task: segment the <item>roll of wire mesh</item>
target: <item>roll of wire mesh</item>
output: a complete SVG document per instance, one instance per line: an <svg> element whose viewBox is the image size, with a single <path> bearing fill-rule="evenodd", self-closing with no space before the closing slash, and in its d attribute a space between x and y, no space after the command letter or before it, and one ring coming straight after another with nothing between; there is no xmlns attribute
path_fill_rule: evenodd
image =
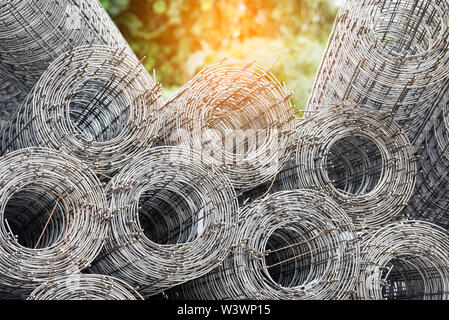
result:
<svg viewBox="0 0 449 320"><path fill-rule="evenodd" d="M5 125L6 121L10 119L12 115L19 107L25 96L25 94L20 90L4 76L5 75L0 74L0 130Z"/></svg>
<svg viewBox="0 0 449 320"><path fill-rule="evenodd" d="M60 152L45 148L28 148L16 151L0 158L0 274L0 295L2 299L25 298L38 286L52 277L65 276L86 268L99 253L108 233L107 199L99 181L93 172L84 164L75 158Z"/></svg>
<svg viewBox="0 0 449 320"><path fill-rule="evenodd" d="M362 228L379 226L389 221L399 215L410 199L416 182L416 157L413 153L411 145L405 134L393 120L391 114L380 112L374 109L359 105L346 106L346 104L323 110L304 121L302 129L299 135L296 153L296 160L299 185L305 188L316 188L328 194L348 212L352 219L354 224Z"/></svg>
<svg viewBox="0 0 449 320"><path fill-rule="evenodd" d="M434 111L433 115L429 121L429 125L423 134L423 140L420 145L421 157L419 164L420 173L417 177L417 185L413 201L408 205L404 211L409 218L429 221L445 228L449 230L449 180L448 176L449 164L449 87L443 95Z"/></svg>
<svg viewBox="0 0 449 320"><path fill-rule="evenodd" d="M291 95L268 70L252 62L242 61L221 61L223 62L206 67L182 87L174 97L166 102L165 124L161 133L162 138L160 144L171 145L180 145L197 150L210 155L230 179L236 189L250 188L269 180L283 165L288 159L294 147L295 115L290 100Z"/></svg>
<svg viewBox="0 0 449 320"><path fill-rule="evenodd" d="M133 54L127 43L105 10L97 0L60 0L56 1L40 0L0 0L0 69L4 75L12 80L24 93L28 93L47 68L49 64L63 54L71 51L76 47L85 45L100 44L118 47L125 47L129 54Z"/></svg>
<svg viewBox="0 0 449 320"><path fill-rule="evenodd" d="M358 280L356 298L362 300L366 299L377 300L387 299L392 300L449 300L449 259L448 255L449 247L449 235L447 231L436 225L426 221L410 220L392 222L381 228L371 230L362 236L363 240L361 244L361 270Z"/></svg>
<svg viewBox="0 0 449 320"><path fill-rule="evenodd" d="M350 218L338 204L328 197L316 191L303 189L284 191L272 194L250 204L243 209L235 232L238 236L237 241L230 249L231 253L221 265L205 276L191 281L165 292L169 299L256 299L271 300L298 299L302 300L349 299L354 291L355 283L359 270L359 239Z"/></svg>
<svg viewBox="0 0 449 320"><path fill-rule="evenodd" d="M79 47L59 57L49 66L13 117L7 122L0 134L1 149L0 154L26 147L43 146L63 151L85 162L100 175L109 175L119 170L136 155L153 144L159 127L158 115L162 106L160 90L143 66L131 55L127 54L125 50L102 45Z"/></svg>
<svg viewBox="0 0 449 320"><path fill-rule="evenodd" d="M420 129L426 116L448 79L447 71L449 67L449 2L445 0L347 0L338 15L316 78L315 84L307 106L309 111L318 109L320 105L328 105L340 101L351 100L380 110L394 113L394 118L407 133L410 139L414 140Z"/></svg>
<svg viewBox="0 0 449 320"><path fill-rule="evenodd" d="M298 188L309 188L319 190L328 195L346 210L355 225L361 228L370 228L382 225L402 214L402 210L408 203L412 196L415 187L417 171L416 164L418 157L413 153L413 149L406 135L392 119L391 114L378 111L370 107L359 105L340 104L329 108L321 108L319 112L311 114L303 118L297 134L297 147L294 158L281 170L273 181L242 194L240 202L249 201L267 193Z"/></svg>
<svg viewBox="0 0 449 320"><path fill-rule="evenodd" d="M146 298L174 286L203 275L219 265L227 255L227 250L235 240L232 227L237 220L238 206L235 192L229 180L222 172L218 166L204 164L210 162L205 155L189 149L176 147L157 147L138 156L131 162L109 183L107 190L110 205L109 210L113 216L111 223L111 235L102 253L88 272L106 274L120 278L136 288Z"/></svg>
<svg viewBox="0 0 449 320"><path fill-rule="evenodd" d="M133 288L124 282L116 278L104 275L84 274L75 274L65 277L53 278L49 281L41 285L31 293L27 300L143 300L143 297Z"/></svg>

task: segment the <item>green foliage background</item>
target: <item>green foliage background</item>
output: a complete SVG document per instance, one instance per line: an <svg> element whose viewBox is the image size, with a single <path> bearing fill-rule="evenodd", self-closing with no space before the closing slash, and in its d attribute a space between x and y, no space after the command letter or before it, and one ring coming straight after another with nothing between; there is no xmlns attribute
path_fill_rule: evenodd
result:
<svg viewBox="0 0 449 320"><path fill-rule="evenodd" d="M268 67L276 60L272 70L280 81L285 81L289 89L294 91L294 102L298 109L303 109L307 101L313 81L338 9L332 4L337 0L99 0L111 16L139 58L146 56L145 67L151 72L155 69L158 79L162 84L165 99L206 65L222 60L224 57L251 60L255 59L258 64Z"/></svg>

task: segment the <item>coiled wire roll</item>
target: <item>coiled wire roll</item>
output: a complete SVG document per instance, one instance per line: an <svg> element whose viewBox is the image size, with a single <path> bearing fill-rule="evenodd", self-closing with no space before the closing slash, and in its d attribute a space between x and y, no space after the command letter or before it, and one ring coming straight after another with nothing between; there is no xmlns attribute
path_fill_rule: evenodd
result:
<svg viewBox="0 0 449 320"><path fill-rule="evenodd" d="M338 204L328 197L314 190L292 190L275 193L254 202L243 208L238 225L234 232L238 234L237 242L230 248L231 253L221 266L203 277L191 281L165 292L169 299L283 299L314 299L318 300L331 299L349 299L354 292L355 281L359 272L360 265L359 238L350 218Z"/></svg>
<svg viewBox="0 0 449 320"><path fill-rule="evenodd" d="M65 277L54 278L35 289L26 300L143 300L143 297L133 288L124 282L116 278L104 275L84 274L76 274Z"/></svg>
<svg viewBox="0 0 449 320"><path fill-rule="evenodd" d="M35 146L43 146L63 151L83 161L100 174L109 175L117 171L143 150L151 146L159 129L159 113L162 106L160 90L143 66L123 49L106 46L83 46L61 56L50 65L14 116L9 120L0 134L1 154L17 149Z"/></svg>
<svg viewBox="0 0 449 320"><path fill-rule="evenodd" d="M0 295L2 299L17 298L24 298L39 285L53 277L65 276L88 267L100 251L108 232L107 200L101 184L93 172L84 164L75 158L58 151L45 148L27 148L8 154L0 159L0 274Z"/></svg>
<svg viewBox="0 0 449 320"><path fill-rule="evenodd" d="M379 226L399 215L410 199L416 182L416 158L413 153L411 145L405 134L392 119L390 114L383 113L371 108L359 105L338 105L321 111L305 120L299 134L296 157L298 184L305 188L317 188L329 195L346 210L352 219L354 224L362 228Z"/></svg>
<svg viewBox="0 0 449 320"><path fill-rule="evenodd" d="M240 203L251 201L268 193L299 188L311 188L319 190L333 198L350 216L357 227L368 228L379 226L402 214L402 210L408 203L412 196L416 181L418 157L413 153L413 149L406 135L392 119L392 115L361 105L340 104L326 109L322 108L319 112L308 115L300 120L297 133L297 148L293 157L276 176L276 179L243 193L240 198Z"/></svg>
<svg viewBox="0 0 449 320"><path fill-rule="evenodd" d="M448 198L449 184L448 173L449 165L449 87L443 94L441 99L436 107L433 115L429 121L428 129L423 132L423 142L419 145L421 148L419 167L420 173L417 178L417 186L414 199L405 209L405 213L409 218L429 221L445 228L449 230L449 196Z"/></svg>
<svg viewBox="0 0 449 320"><path fill-rule="evenodd" d="M2 128L7 120L9 120L12 115L19 107L25 96L21 91L2 74L0 74L0 129Z"/></svg>
<svg viewBox="0 0 449 320"><path fill-rule="evenodd" d="M120 278L136 288L145 298L154 295L166 289L203 275L219 265L228 254L227 250L234 241L235 234L232 229L237 220L238 206L236 195L230 181L222 172L219 167L208 163L207 156L189 149L174 147L157 147L138 156L123 169L108 185L109 211L113 216L111 223L111 234L102 254L93 265L89 272L111 275Z"/></svg>
<svg viewBox="0 0 449 320"><path fill-rule="evenodd" d="M361 252L362 266L358 281L356 298L376 300L386 299L427 300L449 300L449 235L447 231L436 225L425 221L405 220L391 223L381 228L370 230L363 237L363 241L361 245Z"/></svg>
<svg viewBox="0 0 449 320"><path fill-rule="evenodd" d="M63 54L71 51L78 46L100 44L126 48L128 54L133 55L132 51L123 37L105 10L97 0L60 0L56 1L40 0L17 0L13 1L1 0L0 5L0 70L26 94L33 87L47 68L49 64Z"/></svg>
<svg viewBox="0 0 449 320"><path fill-rule="evenodd" d="M326 52L318 71L314 87L307 106L307 110L315 110L321 105L327 105L350 99L356 102L395 114L395 119L407 133L412 141L415 138L426 116L448 79L447 71L449 67L449 3L445 0L347 0L339 13L327 46Z"/></svg>
<svg viewBox="0 0 449 320"><path fill-rule="evenodd" d="M208 66L182 87L175 96L166 103L165 124L161 133L162 138L160 144L171 145L180 145L197 150L210 155L230 179L236 189L247 189L269 180L286 162L294 148L295 116L290 100L291 95L268 70L252 62L244 61L223 61L220 63Z"/></svg>

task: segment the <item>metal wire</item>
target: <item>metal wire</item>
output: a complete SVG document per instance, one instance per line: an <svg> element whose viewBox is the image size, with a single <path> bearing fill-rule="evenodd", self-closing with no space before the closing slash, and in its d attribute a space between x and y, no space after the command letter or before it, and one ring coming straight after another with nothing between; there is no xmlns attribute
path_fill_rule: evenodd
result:
<svg viewBox="0 0 449 320"><path fill-rule="evenodd" d="M0 5L0 70L16 84L24 93L28 93L48 67L50 63L63 54L71 51L78 46L97 44L102 44L117 47L125 47L129 55L133 54L127 43L98 0L60 0L56 1L40 0L19 0L11 1L1 0Z"/></svg>
<svg viewBox="0 0 449 320"><path fill-rule="evenodd" d="M391 223L377 230L370 230L363 237L363 241L361 245L361 252L362 266L358 281L356 298L378 300L384 299L429 300L445 300L449 299L449 238L447 231L436 225L425 221L405 220Z"/></svg>
<svg viewBox="0 0 449 320"><path fill-rule="evenodd" d="M75 158L60 152L44 148L29 148L13 152L0 159L0 274L0 295L3 299L27 297L37 286L53 277L65 276L86 268L98 254L108 233L108 225L107 200L100 183L93 172L84 164Z"/></svg>
<svg viewBox="0 0 449 320"><path fill-rule="evenodd" d="M428 129L424 131L424 138L421 145L420 173L417 178L417 187L415 191L414 199L404 211L407 216L413 219L417 219L429 221L449 229L449 200L448 195L449 145L449 88L443 95L433 115L429 121L429 125Z"/></svg>
<svg viewBox="0 0 449 320"><path fill-rule="evenodd" d="M93 265L90 272L115 276L135 286L144 297L154 295L166 289L203 275L219 265L227 254L226 249L235 241L232 226L237 222L238 204L234 190L229 180L222 172L218 166L204 164L211 161L207 156L189 149L174 147L158 147L138 156L123 169L110 183L107 188L109 199L109 210L113 215L110 238L106 244L102 254Z"/></svg>
<svg viewBox="0 0 449 320"><path fill-rule="evenodd" d="M31 293L27 300L143 300L143 297L133 288L124 282L116 278L104 275L82 274L77 274L64 277L54 278L38 287Z"/></svg>
<svg viewBox="0 0 449 320"><path fill-rule="evenodd" d="M5 123L19 107L25 96L21 91L2 74L0 74L0 130L4 125Z"/></svg>
<svg viewBox="0 0 449 320"><path fill-rule="evenodd" d="M349 99L380 110L394 113L394 118L407 133L410 139L414 139L428 111L443 88L448 78L447 71L449 67L449 3L445 0L347 0L338 15L322 62L318 71L314 87L307 106L307 110L316 110L321 105L327 105Z"/></svg>
<svg viewBox="0 0 449 320"><path fill-rule="evenodd" d="M356 230L348 216L338 204L328 197L314 190L291 190L272 194L247 206L243 210L235 231L238 235L237 241L230 249L231 253L221 266L203 277L189 282L165 292L170 299L314 299L348 299L353 292L359 269L359 242Z"/></svg>
<svg viewBox="0 0 449 320"><path fill-rule="evenodd" d="M370 228L379 226L398 216L410 200L415 187L417 170L416 165L417 157L413 154L412 147L405 134L392 119L391 115L366 106L339 104L327 109L321 108L319 112L304 117L298 127L297 148L294 157L279 173L274 181L242 194L240 203L259 197L262 193L299 188L313 188L327 194L346 210L357 227Z"/></svg>
<svg viewBox="0 0 449 320"><path fill-rule="evenodd" d="M290 102L291 95L286 90L269 71L253 62L241 61L223 61L223 62L206 67L180 89L176 95L166 103L166 119L161 134L162 138L160 144L171 145L180 145L194 149L210 155L230 179L236 189L245 189L253 187L272 178L288 159L294 147L295 119L293 107Z"/></svg>
<svg viewBox="0 0 449 320"><path fill-rule="evenodd" d="M9 120L0 134L1 149L0 154L26 147L43 146L63 151L83 161L100 174L109 175L117 171L141 151L151 146L159 129L159 113L162 105L160 93L160 89L141 64L134 57L127 54L125 49L120 49L107 46L84 46L75 49L59 57L49 66L13 117Z"/></svg>

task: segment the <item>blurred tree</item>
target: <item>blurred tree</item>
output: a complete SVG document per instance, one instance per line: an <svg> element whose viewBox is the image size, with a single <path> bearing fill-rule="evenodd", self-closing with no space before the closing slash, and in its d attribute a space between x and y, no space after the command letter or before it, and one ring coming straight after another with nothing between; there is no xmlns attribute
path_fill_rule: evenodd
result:
<svg viewBox="0 0 449 320"><path fill-rule="evenodd" d="M220 60L224 57L255 60L262 65L269 67L277 55L281 53L274 66L273 73L291 89L295 91L294 102L302 109L306 102L325 44L330 32L337 10L330 0L153 0L100 0L111 16L139 58L146 55L145 66L149 71L155 69L159 80L167 90L166 95L189 80L193 75L206 65Z"/></svg>

